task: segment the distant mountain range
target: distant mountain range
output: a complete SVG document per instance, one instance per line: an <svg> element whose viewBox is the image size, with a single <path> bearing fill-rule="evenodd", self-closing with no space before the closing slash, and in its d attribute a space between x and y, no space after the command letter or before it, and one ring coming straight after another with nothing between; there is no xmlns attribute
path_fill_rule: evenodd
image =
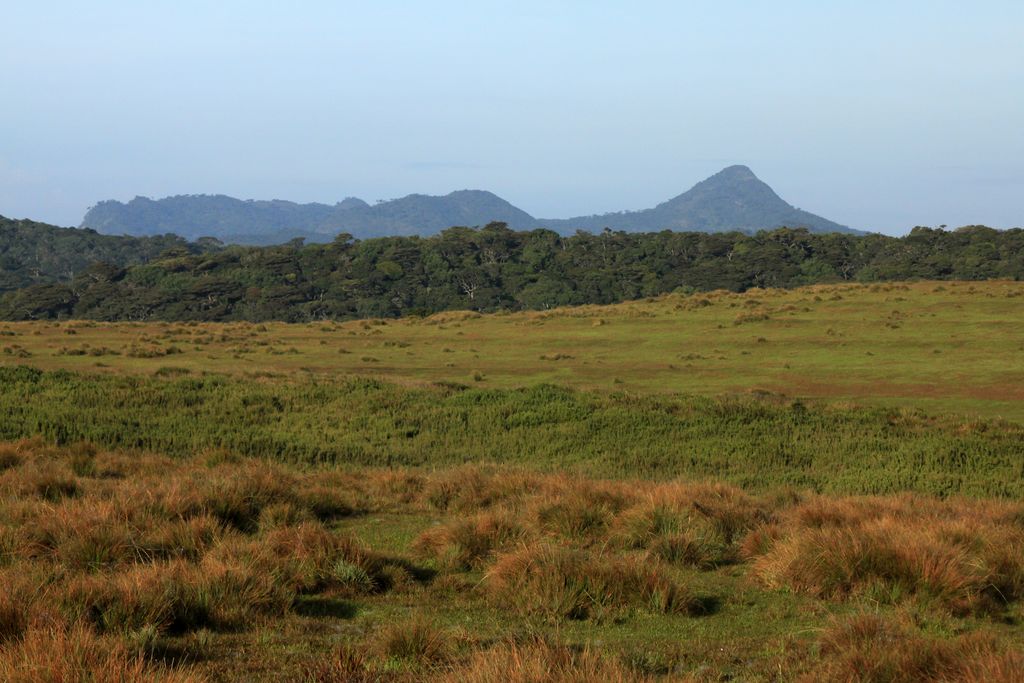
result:
<svg viewBox="0 0 1024 683"><path fill-rule="evenodd" d="M279 200L241 200L222 195L182 195L155 200L139 196L126 203L113 200L102 201L88 211L80 225L108 234L124 234L140 236L174 233L191 240L206 236L241 244L273 244L299 237L324 242L343 232L362 238L396 235L431 235L454 225L475 226L498 220L520 230L545 227L567 235L579 229L594 232L607 228L632 232L664 230L710 232L736 231L749 232L783 226L804 227L813 232L858 232L797 208L784 201L746 166L731 166L701 182L688 191L650 209L562 219L537 219L489 191L461 190L442 196L416 194L372 205L352 196L334 205L314 203L302 204Z"/></svg>

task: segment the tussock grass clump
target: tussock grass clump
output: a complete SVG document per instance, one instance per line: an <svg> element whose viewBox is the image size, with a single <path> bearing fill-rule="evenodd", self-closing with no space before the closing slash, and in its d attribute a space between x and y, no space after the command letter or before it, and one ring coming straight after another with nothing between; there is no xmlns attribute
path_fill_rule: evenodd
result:
<svg viewBox="0 0 1024 683"><path fill-rule="evenodd" d="M496 470L495 468L477 465L467 465L447 470L438 474L425 486L424 495L428 503L436 509L446 511L476 511L503 503L514 502L529 492L537 490L540 478L535 474L514 470Z"/></svg>
<svg viewBox="0 0 1024 683"><path fill-rule="evenodd" d="M16 643L0 648L0 680L21 683L45 683L85 681L116 681L120 683L201 683L208 679L184 665L171 669L148 664L144 659L130 654L123 644L96 635L87 626L80 624L70 626L52 624L35 626L27 631L24 637Z"/></svg>
<svg viewBox="0 0 1024 683"><path fill-rule="evenodd" d="M261 509L257 523L259 531L264 532L281 527L295 526L315 520L314 515L307 509L289 502L273 503Z"/></svg>
<svg viewBox="0 0 1024 683"><path fill-rule="evenodd" d="M20 523L15 540L15 552L23 556L54 561L66 569L77 571L95 571L120 565L164 559L183 558L196 559L212 545L223 530L220 522L206 515L188 519L168 519L155 516L140 506L132 507L130 502L124 500L91 498L67 500L57 505L24 506L20 512Z"/></svg>
<svg viewBox="0 0 1024 683"><path fill-rule="evenodd" d="M481 566L493 557L495 552L507 549L523 541L529 534L512 513L504 510L482 512L469 518L456 520L445 525L429 529L420 534L414 542L413 548L424 556L436 558L443 566L459 569L469 569Z"/></svg>
<svg viewBox="0 0 1024 683"><path fill-rule="evenodd" d="M737 559L736 541L744 533L768 520L770 516L767 507L736 488L718 484L691 484L675 482L656 486L648 492L645 500L628 509L616 518L611 537L622 547L647 551L648 555L671 563L707 569Z"/></svg>
<svg viewBox="0 0 1024 683"><path fill-rule="evenodd" d="M19 466L22 460L20 455L18 454L17 449L9 445L0 445L0 472Z"/></svg>
<svg viewBox="0 0 1024 683"><path fill-rule="evenodd" d="M138 545L137 551L142 558L159 559L181 559L197 561L217 543L227 531L221 521L210 515L200 515L189 519L161 520L156 522L142 533L137 541Z"/></svg>
<svg viewBox="0 0 1024 683"><path fill-rule="evenodd" d="M290 503L296 510L296 514L307 513L317 519L327 520L352 514L357 510L345 491L334 491L322 486L310 486L306 478L297 476L282 467L262 462L246 461L240 464L227 462L218 464L206 471L195 471L165 489L155 504L159 511L172 517L189 518L201 515L211 515L225 525L246 533L253 533L258 530L264 509Z"/></svg>
<svg viewBox="0 0 1024 683"><path fill-rule="evenodd" d="M159 358L171 355L183 353L182 349L174 345L168 346L162 346L158 344L139 344L133 343L125 349L125 355L131 358L148 359Z"/></svg>
<svg viewBox="0 0 1024 683"><path fill-rule="evenodd" d="M160 658L165 638L183 638L188 634L246 628L256 620L287 617L303 594L326 592L339 596L380 592L410 579L404 566L371 554L351 536L329 530L322 522L352 513L350 480L343 477L292 472L282 467L226 456L212 460L207 456L181 461L139 454L128 457L102 452L86 444L55 448L36 440L5 447L18 456L19 464L0 473L0 667L0 680L161 680L162 670L148 662ZM39 679L22 671L45 643L68 648L67 657L38 665ZM190 669L176 665L168 680L190 680ZM75 648L95 648L95 658Z"/></svg>
<svg viewBox="0 0 1024 683"><path fill-rule="evenodd" d="M212 627L223 629L236 629L251 624L256 617L283 617L295 602L295 591L280 581L276 575L264 571L226 552L221 556L208 555L201 560L197 572L197 580L208 602L209 610L208 624Z"/></svg>
<svg viewBox="0 0 1024 683"><path fill-rule="evenodd" d="M562 476L546 478L529 503L536 525L544 532L558 534L574 541L594 542L605 537L615 515L635 501L635 495L623 485Z"/></svg>
<svg viewBox="0 0 1024 683"><path fill-rule="evenodd" d="M552 532L574 539L596 541L605 535L613 515L606 506L577 495L568 495L561 498L549 499L540 503L535 512L537 526L545 531Z"/></svg>
<svg viewBox="0 0 1024 683"><path fill-rule="evenodd" d="M811 683L816 681L910 683L951 681L1001 683L1024 680L1024 653L1011 650L989 635L979 633L948 639L929 638L904 624L872 614L862 614L831 622L819 640L819 664L799 679L803 683Z"/></svg>
<svg viewBox="0 0 1024 683"><path fill-rule="evenodd" d="M1006 522L1005 506L990 507L965 503L938 505L935 501L891 498L835 501L833 511L820 499L801 505L788 513L788 523L754 532L743 545L754 558L751 573L768 587L786 587L823 598L840 599L869 594L891 602L913 595L929 599L956 613L981 613L999 609L1024 595L1024 530Z"/></svg>
<svg viewBox="0 0 1024 683"><path fill-rule="evenodd" d="M123 634L148 627L175 632L182 632L210 624L210 597L201 575L190 565L181 561L167 563L141 564L117 573L77 577L61 590L58 599L69 622L88 621L100 630Z"/></svg>
<svg viewBox="0 0 1024 683"><path fill-rule="evenodd" d="M733 321L733 325L740 325L748 323L765 321L771 318L769 311L756 309L751 311L738 314Z"/></svg>
<svg viewBox="0 0 1024 683"><path fill-rule="evenodd" d="M365 656L359 651L347 646L343 646L329 656L318 660L305 666L301 680L305 683L382 683L389 681L396 680L397 676L390 672L384 672L374 671Z"/></svg>
<svg viewBox="0 0 1024 683"><path fill-rule="evenodd" d="M737 487L718 483L704 484L694 484L678 482L658 486L652 494L652 499L670 505L687 506L708 521L722 537L726 544L732 544L747 531L769 520L771 513L769 505L748 495Z"/></svg>
<svg viewBox="0 0 1024 683"><path fill-rule="evenodd" d="M508 641L475 653L464 665L457 667L439 679L445 683L591 683L597 681L604 683L646 683L654 679L630 670L615 659L589 647L577 648L539 638L523 643Z"/></svg>
<svg viewBox="0 0 1024 683"><path fill-rule="evenodd" d="M382 500L401 506L410 505L422 499L427 483L427 478L421 474L406 471L390 469L379 474L366 483L371 490L368 495L373 498L380 508Z"/></svg>
<svg viewBox="0 0 1024 683"><path fill-rule="evenodd" d="M140 548L136 542L133 531L136 527L130 513L113 501L71 501L54 508L51 516L43 518L30 530L36 534L35 546L40 549L50 546L53 559L65 567L74 570L94 571L117 564L122 564L138 560Z"/></svg>
<svg viewBox="0 0 1024 683"><path fill-rule="evenodd" d="M211 515L224 524L243 532L251 533L257 529L261 511L269 505L291 500L296 482L294 478L279 469L258 463L247 463L243 465L225 464L214 467L208 472L196 472L189 478L180 481L162 497L160 503L168 515L183 518L187 518L205 514Z"/></svg>
<svg viewBox="0 0 1024 683"><path fill-rule="evenodd" d="M656 504L632 508L616 520L615 538L626 548L647 550L649 556L674 564L704 568L710 568L726 560L729 553L729 547L720 531L706 518L689 510L680 510Z"/></svg>
<svg viewBox="0 0 1024 683"><path fill-rule="evenodd" d="M29 627L40 595L39 586L45 583L50 577L34 572L27 572L22 569L8 569L0 570L0 648L6 643L20 639Z"/></svg>
<svg viewBox="0 0 1024 683"><path fill-rule="evenodd" d="M661 613L680 613L696 609L697 604L686 588L660 566L634 558L628 558L584 551L542 543L498 556L485 578L485 588L493 599L524 614L537 614L556 619L599 619L612 611L630 607Z"/></svg>
<svg viewBox="0 0 1024 683"><path fill-rule="evenodd" d="M377 560L350 537L330 532L318 522L305 522L299 525L276 528L256 540L240 540L234 544L225 544L212 554L216 557L222 549L226 555L244 559L253 569L273 575L277 582L296 592L313 592L327 588L372 589L373 583L370 573L377 568Z"/></svg>
<svg viewBox="0 0 1024 683"><path fill-rule="evenodd" d="M9 468L0 474L0 492L5 491L20 497L33 496L49 502L57 502L64 498L73 497L79 493L78 481L68 466L46 459L34 459L16 468Z"/></svg>
<svg viewBox="0 0 1024 683"><path fill-rule="evenodd" d="M387 624L376 637L375 649L381 657L406 660L422 665L427 664L436 665L450 660L453 655L453 635L423 617L414 617L413 619Z"/></svg>

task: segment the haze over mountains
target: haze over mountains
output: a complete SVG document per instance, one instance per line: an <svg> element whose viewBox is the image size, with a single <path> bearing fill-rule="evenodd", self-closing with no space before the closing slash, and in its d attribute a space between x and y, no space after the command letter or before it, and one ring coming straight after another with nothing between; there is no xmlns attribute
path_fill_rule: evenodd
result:
<svg viewBox="0 0 1024 683"><path fill-rule="evenodd" d="M246 244L273 244L299 237L312 241L328 241L343 231L359 238L400 235L431 235L454 225L475 226L498 220L520 230L545 227L567 235L579 230L595 232L607 228L632 232L669 230L707 232L739 231L748 232L779 227L804 227L813 232L858 232L788 204L746 166L731 166L695 185L691 190L649 209L561 219L537 219L489 191L463 190L440 196L416 194L372 205L353 197L332 205L316 203L302 204L279 200L241 200L222 195L182 195L155 200L139 196L126 203L113 200L102 201L88 211L80 225L108 234L151 235L173 233L191 240L210 235L226 242Z"/></svg>

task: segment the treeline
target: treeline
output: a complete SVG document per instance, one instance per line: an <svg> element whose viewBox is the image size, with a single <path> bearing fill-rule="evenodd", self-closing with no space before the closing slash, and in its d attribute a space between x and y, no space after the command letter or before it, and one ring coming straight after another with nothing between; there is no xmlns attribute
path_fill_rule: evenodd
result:
<svg viewBox="0 0 1024 683"><path fill-rule="evenodd" d="M15 220L0 216L0 293L39 284L69 282L93 264L100 263L122 267L149 262L171 249L179 249L191 253L198 253L217 246L218 242L207 240L191 243L173 234L148 237L137 237L102 235L91 229L62 228L28 220Z"/></svg>
<svg viewBox="0 0 1024 683"><path fill-rule="evenodd" d="M902 238L879 235L813 234L805 230L784 229L748 234L584 232L565 238L549 230L513 231L497 222L480 229L454 227L430 238L401 237L355 240L345 233L329 244L305 245L299 240L273 247L254 247L174 244L148 263L126 267L104 260L62 279L7 292L0 301L0 316L9 319L73 317L106 320L272 320L301 321L429 314L446 309L503 310L541 309L562 305L605 304L671 292L723 289L739 291L754 287L789 287L817 283L925 279L1024 278L1024 229L1001 231L974 225L951 231L918 227Z"/></svg>

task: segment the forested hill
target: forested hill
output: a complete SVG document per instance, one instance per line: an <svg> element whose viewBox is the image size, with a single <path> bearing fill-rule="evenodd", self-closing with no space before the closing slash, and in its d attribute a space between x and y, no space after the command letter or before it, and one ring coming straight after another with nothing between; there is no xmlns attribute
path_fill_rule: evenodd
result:
<svg viewBox="0 0 1024 683"><path fill-rule="evenodd" d="M70 282L81 275L92 265L98 263L121 267L147 262L170 250L198 253L204 249L203 244L190 244L174 234L141 238L106 236L89 229L61 228L28 220L15 220L0 216L0 292L48 282Z"/></svg>
<svg viewBox="0 0 1024 683"><path fill-rule="evenodd" d="M111 235L153 235L171 233L193 240L208 235L224 241L247 244L263 244L282 243L295 238L314 239L327 233L326 224L338 207L352 207L352 202L340 203L335 207L324 204L299 204L282 200L262 201L245 201L222 195L180 195L156 200L139 196L126 203L110 200L101 201L87 211L81 225Z"/></svg>
<svg viewBox="0 0 1024 683"><path fill-rule="evenodd" d="M812 232L857 232L847 227L794 207L778 196L770 186L762 181L747 166L737 165L728 167L694 186L690 190L651 209L557 220L542 220L542 224L555 230L576 229L599 231L606 227L617 230L638 231L651 231L664 230L716 232L721 231L738 231L749 232L782 226L806 228Z"/></svg>
<svg viewBox="0 0 1024 683"><path fill-rule="evenodd" d="M454 225L481 225L494 221L501 221L518 228L528 229L535 226L536 219L490 192L475 190L462 190L439 196L416 194L371 205L357 198L348 198L334 205L314 203L302 204L280 200L264 201L241 200L221 195L183 195L154 200L140 196L126 203L109 200L101 202L88 211L81 224L109 234L156 234L171 232L193 239L208 235L233 244L265 245L278 244L300 237L309 241L329 242L338 234L344 232L359 238L411 235L431 235Z"/></svg>
<svg viewBox="0 0 1024 683"><path fill-rule="evenodd" d="M0 316L9 319L76 317L106 320L273 320L302 321L425 314L449 309L498 310L542 309L559 305L604 304L676 291L795 286L814 283L883 280L1024 278L1024 229L1001 231L975 225L948 232L918 227L902 239L880 235L820 234L790 229L754 233L632 233L608 231L564 237L546 229L518 233L499 223L481 229L451 228L432 238L400 237L358 241L345 234L330 244L290 244L264 248L232 246L196 254L179 247L148 263L123 269L94 266L87 274L9 292L0 299Z"/></svg>
<svg viewBox="0 0 1024 683"><path fill-rule="evenodd" d="M442 196L415 194L370 205L354 197L335 204L299 204L282 200L264 201L241 200L221 195L184 195L155 200L139 196L127 203L105 200L88 211L81 224L108 234L150 235L171 232L192 239L210 235L228 243L262 245L279 244L299 236L310 241L328 242L341 232L360 238L387 236L433 235L454 225L482 225L497 221L519 230L548 228L567 235L581 229L597 233L606 228L636 232L670 230L710 232L740 231L748 233L780 227L804 227L813 232L854 232L847 227L789 205L746 166L731 166L695 185L692 189L651 209L560 219L537 219L493 193L479 190L461 190Z"/></svg>

